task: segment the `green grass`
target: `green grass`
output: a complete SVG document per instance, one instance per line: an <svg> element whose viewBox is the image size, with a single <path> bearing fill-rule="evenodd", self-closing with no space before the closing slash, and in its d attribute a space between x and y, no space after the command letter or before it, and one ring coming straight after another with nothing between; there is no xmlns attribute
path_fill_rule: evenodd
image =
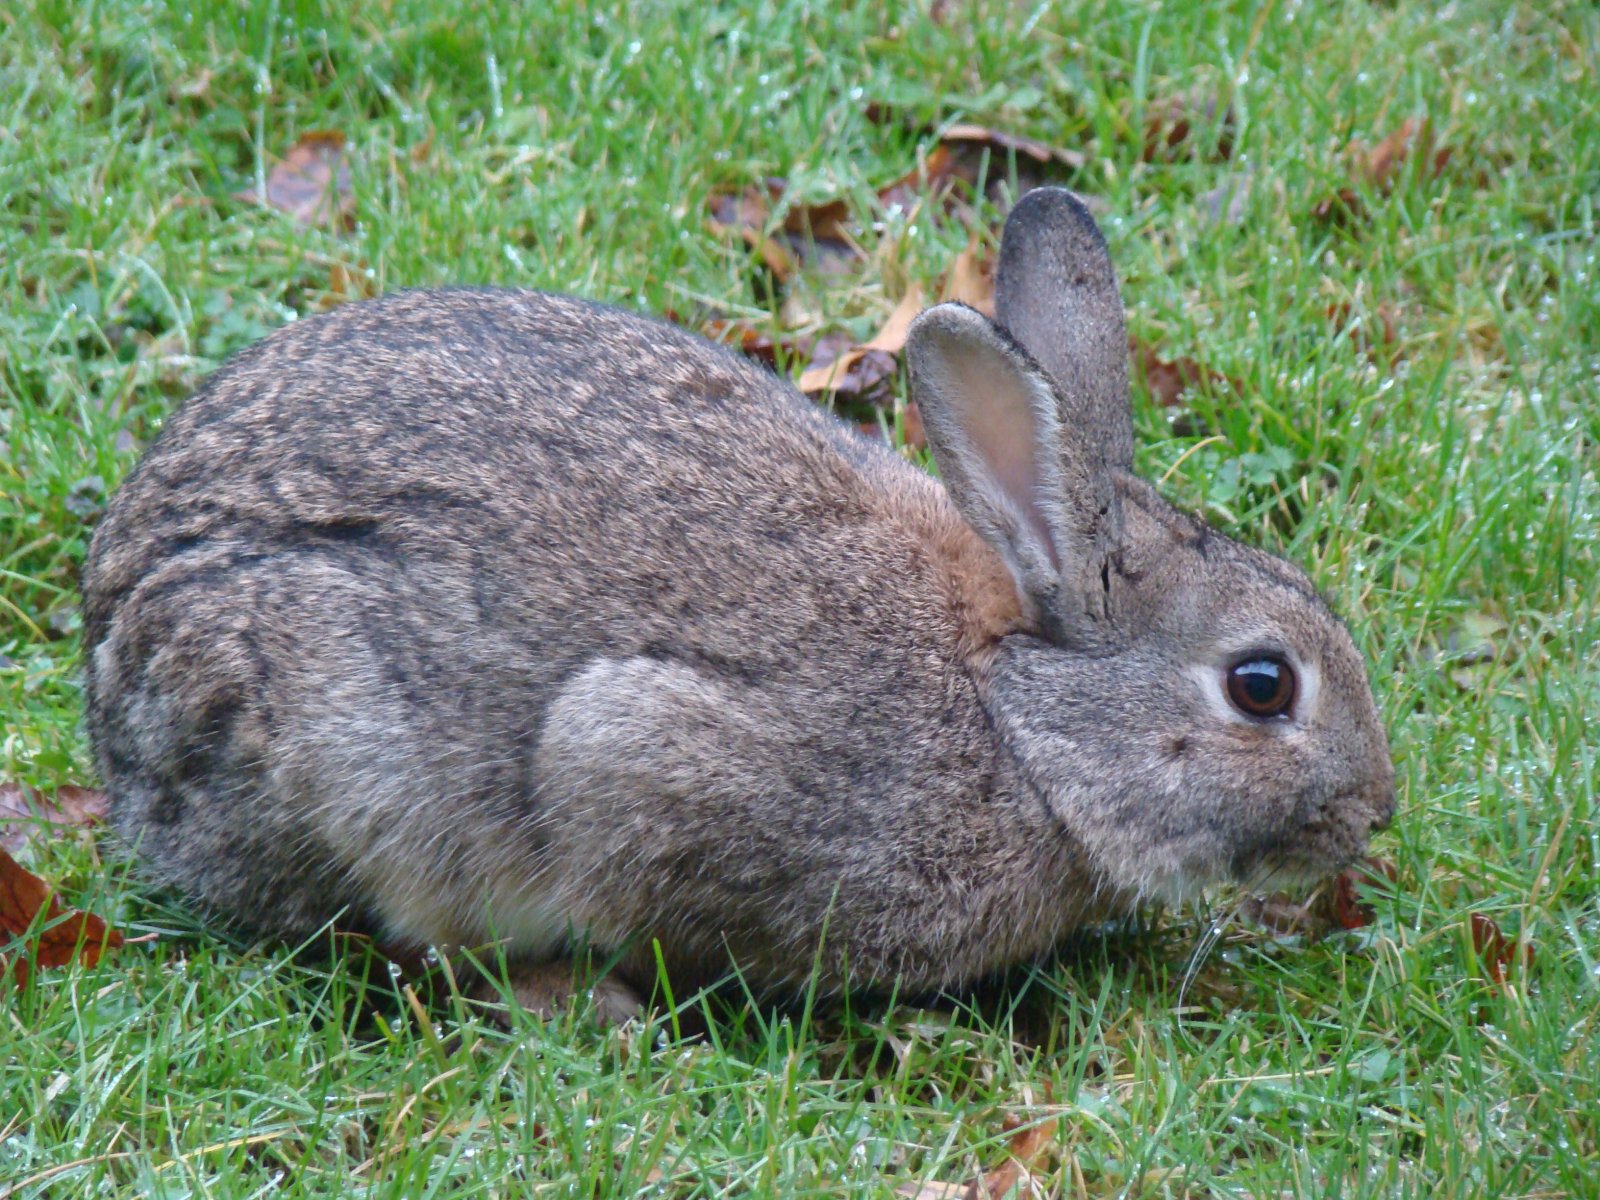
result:
<svg viewBox="0 0 1600 1200"><path fill-rule="evenodd" d="M1600 737L1600 348L1600 12L1587 3L1070 4L951 6L945 23L868 4L643 3L594 17L572 3L230 4L209 18L153 1L19 0L0 19L0 781L93 782L78 713L75 575L96 510L174 405L226 354L328 299L336 269L368 275L377 289L450 281L535 285L656 310L703 305L773 323L780 308L749 250L705 228L707 193L779 175L804 199L852 198L868 256L857 275L797 280L786 312L867 334L912 280L931 288L968 230L873 212L872 191L907 171L932 124L979 121L1088 153L1070 184L1099 199L1136 334L1241 382L1166 411L1140 398L1141 465L1176 499L1306 565L1346 615L1369 658L1400 768L1401 812L1377 850L1398 864L1399 885L1369 928L1304 946L1232 924L1186 991L1182 984L1212 913L1167 913L965 1003L785 1013L718 999L705 1037L658 1023L603 1034L576 1022L501 1032L439 993L415 1007L361 954L322 967L216 939L130 880L88 839L35 840L26 860L74 901L160 939L86 968L48 972L0 1005L0 1196L888 1195L907 1180L965 1178L1003 1158L1002 1117L1066 1116L1067 1139L1046 1185L1070 1196L1594 1196L1600 1188ZM301 133L321 128L349 137L356 223L349 233L310 231L231 195L259 181ZM1441 174L1405 168L1388 191L1359 183L1356 219L1316 219L1316 205L1350 183L1349 141L1379 142L1407 117L1425 117L1453 154ZM1233 153L1141 161L1145 113L1178 96L1233 98ZM1466 930L1473 912L1532 942L1535 959L1503 988L1488 981ZM1212 221L1206 195L1227 179L1249 181L1237 220ZM1362 345L1380 310L1393 312L1398 342L1374 356ZM896 122L868 120L872 101L895 106Z"/></svg>

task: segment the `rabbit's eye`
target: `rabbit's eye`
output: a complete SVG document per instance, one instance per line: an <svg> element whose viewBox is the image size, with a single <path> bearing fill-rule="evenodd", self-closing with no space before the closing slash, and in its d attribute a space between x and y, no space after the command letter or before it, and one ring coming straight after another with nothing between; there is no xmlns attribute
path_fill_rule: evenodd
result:
<svg viewBox="0 0 1600 1200"><path fill-rule="evenodd" d="M1272 718L1286 715L1292 706L1296 690L1295 674L1289 664L1280 658L1263 656L1246 660L1232 667L1227 675L1226 688L1230 700L1241 713L1254 718Z"/></svg>

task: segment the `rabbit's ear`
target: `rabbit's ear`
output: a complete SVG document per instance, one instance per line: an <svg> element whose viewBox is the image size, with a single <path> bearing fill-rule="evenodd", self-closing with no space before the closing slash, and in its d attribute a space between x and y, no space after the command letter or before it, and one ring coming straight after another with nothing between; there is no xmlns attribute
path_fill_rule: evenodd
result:
<svg viewBox="0 0 1600 1200"><path fill-rule="evenodd" d="M1051 186L1026 192L1009 214L1004 227L996 281L996 319L1046 372L1056 387L1058 425L1076 445L1076 453L1097 465L1094 496L1068 496L1068 504L1087 504L1106 513L1102 533L1113 543L1120 538L1121 518L1114 476L1131 468L1133 448L1128 382L1128 353L1122 304L1105 241L1085 206L1068 190Z"/></svg>
<svg viewBox="0 0 1600 1200"><path fill-rule="evenodd" d="M911 326L906 344L913 391L940 474L956 506L986 541L1002 555L1013 576L1025 608L1046 636L1069 641L1084 640L1105 611L1100 578L1106 552L1098 461L1079 452L1070 430L1064 441L1055 391L1049 379L1003 331L976 311L959 304L941 304L922 313Z"/></svg>

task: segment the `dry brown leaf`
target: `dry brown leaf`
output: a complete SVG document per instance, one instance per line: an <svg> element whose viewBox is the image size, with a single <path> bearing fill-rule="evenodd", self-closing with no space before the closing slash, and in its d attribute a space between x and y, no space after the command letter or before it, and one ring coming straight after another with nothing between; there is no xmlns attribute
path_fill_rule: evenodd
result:
<svg viewBox="0 0 1600 1200"><path fill-rule="evenodd" d="M963 302L992 319L996 316L994 260L981 254L980 240L975 234L955 259L948 273L942 293L942 300Z"/></svg>
<svg viewBox="0 0 1600 1200"><path fill-rule="evenodd" d="M1083 153L1053 146L1035 139L1012 134L975 124L957 124L946 128L940 135L941 144L955 144L979 145L993 150L1012 151L1032 159L1039 164L1059 163L1077 171L1087 164L1087 157Z"/></svg>
<svg viewBox="0 0 1600 1200"><path fill-rule="evenodd" d="M1129 349L1139 375L1154 399L1164 406L1174 406L1190 388L1214 389L1225 384L1237 392L1243 391L1238 380L1210 369L1190 358L1163 360L1153 347L1137 337L1129 335Z"/></svg>
<svg viewBox="0 0 1600 1200"><path fill-rule="evenodd" d="M869 342L850 347L827 361L815 361L802 372L799 382L800 390L808 394L827 392L850 395L863 395L892 374L897 366L896 357L903 348L909 326L925 306L921 287L913 283L907 290L883 326Z"/></svg>
<svg viewBox="0 0 1600 1200"><path fill-rule="evenodd" d="M1481 913L1474 912L1469 917L1469 931L1472 943L1480 963L1484 967L1488 981L1502 988L1507 986L1509 973L1515 964L1520 963L1524 969L1531 969L1534 962L1534 946L1514 938L1507 938L1492 919Z"/></svg>
<svg viewBox="0 0 1600 1200"><path fill-rule="evenodd" d="M1391 305L1381 304L1370 314L1358 314L1347 301L1329 304L1326 310L1328 320L1337 331L1349 330L1350 343L1376 363L1381 359L1393 360L1397 355L1398 334L1395 310Z"/></svg>
<svg viewBox="0 0 1600 1200"><path fill-rule="evenodd" d="M804 265L816 265L829 272L839 272L860 257L848 228L849 211L847 201L839 199L820 204L790 204L785 210L780 227L770 229L773 211L782 204L788 187L782 180L769 178L760 185L750 185L737 192L715 191L707 198L711 229L721 235L734 234L756 250L779 283L785 283Z"/></svg>
<svg viewBox="0 0 1600 1200"><path fill-rule="evenodd" d="M784 362L800 361L813 350L810 338L784 336L745 318L731 318L716 314L698 314L690 317L668 308L663 314L665 318L685 328L695 330L707 339L726 346L773 369L778 369L781 354Z"/></svg>
<svg viewBox="0 0 1600 1200"><path fill-rule="evenodd" d="M18 864L7 852L0 848L0 934L9 939L27 936L42 911L46 925L23 946L18 956L8 964L14 966L17 985L23 985L32 969L58 967L77 961L86 966L95 965L105 950L123 945L125 938L95 915L75 910L64 910L44 881ZM6 972L8 962L0 955L0 977Z"/></svg>
<svg viewBox="0 0 1600 1200"><path fill-rule="evenodd" d="M1378 194L1387 194L1396 182L1402 166L1410 162L1420 178L1430 179L1441 175L1453 154L1452 147L1436 143L1429 118L1406 118L1394 132L1370 149L1357 139L1347 146L1346 155L1352 161L1351 174ZM1364 212L1361 196L1355 186L1339 188L1333 195L1314 206L1313 215L1319 219L1358 219Z"/></svg>
<svg viewBox="0 0 1600 1200"><path fill-rule="evenodd" d="M1324 889L1313 911L1323 925L1333 928L1351 930L1370 925L1376 918L1376 908L1360 900L1356 889L1358 885L1378 885L1390 891L1399 878L1395 865L1387 860L1369 857L1339 873L1334 879L1331 886Z"/></svg>
<svg viewBox="0 0 1600 1200"><path fill-rule="evenodd" d="M1215 96L1179 96L1151 106L1146 111L1142 161L1176 161L1184 159L1229 160L1233 146L1235 116L1231 106L1224 107L1219 121L1218 115L1219 101ZM1194 137L1202 132L1215 138L1202 147Z"/></svg>
<svg viewBox="0 0 1600 1200"><path fill-rule="evenodd" d="M1374 187L1385 190L1389 187L1398 168L1409 159L1421 164L1418 169L1428 177L1438 176L1449 162L1452 152L1448 146L1435 147L1431 123L1427 120L1412 117L1405 120L1400 127L1365 155L1363 164L1366 181Z"/></svg>
<svg viewBox="0 0 1600 1200"><path fill-rule="evenodd" d="M1060 1136L1060 1122L1059 1118L1030 1126L1015 1133L1008 1146L1007 1161L974 1182L968 1189L967 1200L997 1200L1022 1184L1032 1191L1033 1177L1044 1170Z"/></svg>
<svg viewBox="0 0 1600 1200"><path fill-rule="evenodd" d="M778 364L778 352L780 347L790 359L795 358L802 352L801 344L777 338L744 319L711 318L701 323L701 332L706 337L737 350L746 357L758 360L775 369Z"/></svg>
<svg viewBox="0 0 1600 1200"><path fill-rule="evenodd" d="M708 197L709 223L713 231L720 235L734 234L759 253L765 265L779 283L786 283L797 271L798 265L793 255L781 241L765 232L769 214L767 199L760 189L749 187L738 193L714 192Z"/></svg>
<svg viewBox="0 0 1600 1200"><path fill-rule="evenodd" d="M254 187L235 193L237 198L274 207L289 214L301 224L312 227L349 227L352 223L354 204L349 167L345 154L346 136L336 131L318 131L304 134L283 159L274 165L267 178L265 197L260 196Z"/></svg>
<svg viewBox="0 0 1600 1200"><path fill-rule="evenodd" d="M47 827L90 827L105 820L109 798L103 791L74 785L60 786L50 798L19 783L0 783L0 850L17 853L34 834Z"/></svg>
<svg viewBox="0 0 1600 1200"><path fill-rule="evenodd" d="M327 290L319 303L319 308L326 310L352 300L368 299L376 295L378 289L369 272L361 266L353 267L335 260L329 267L329 282Z"/></svg>
<svg viewBox="0 0 1600 1200"><path fill-rule="evenodd" d="M908 400L902 414L901 425L901 439L903 445L913 450L921 450L926 448L927 444L925 429L916 400Z"/></svg>
<svg viewBox="0 0 1600 1200"><path fill-rule="evenodd" d="M1362 902L1356 889L1360 885L1392 889L1399 876L1394 863L1382 859L1369 857L1337 874L1306 903L1299 903L1281 893L1263 897L1248 896L1240 906L1240 914L1275 935L1299 935L1318 940L1337 930L1353 930L1370 925L1377 915L1374 906Z"/></svg>
<svg viewBox="0 0 1600 1200"><path fill-rule="evenodd" d="M910 211L920 203L924 195L932 197L941 211L950 207L949 196L958 181L972 187L977 183L977 165L941 141L909 171L877 192L879 203L886 210Z"/></svg>
<svg viewBox="0 0 1600 1200"><path fill-rule="evenodd" d="M886 209L912 210L925 194L935 202L934 211L943 214L955 210L958 183L968 189L976 188L984 153L1014 153L1033 164L1034 173L1020 172L1019 185L1022 191L1039 182L1038 169L1063 166L1077 171L1087 162L1085 154L974 124L955 124L942 131L932 150L909 172L878 190L879 203Z"/></svg>
<svg viewBox="0 0 1600 1200"><path fill-rule="evenodd" d="M1022 1128L1019 1118L1008 1115L1004 1123L1004 1130L1014 1131L1008 1143L1006 1160L994 1169L968 1182L956 1183L939 1181L902 1185L895 1194L918 1200L999 1200L1020 1187L1019 1196L1043 1196L1042 1184L1036 1177L1046 1171L1051 1157L1064 1152L1060 1144L1062 1123L1060 1118L1050 1119Z"/></svg>

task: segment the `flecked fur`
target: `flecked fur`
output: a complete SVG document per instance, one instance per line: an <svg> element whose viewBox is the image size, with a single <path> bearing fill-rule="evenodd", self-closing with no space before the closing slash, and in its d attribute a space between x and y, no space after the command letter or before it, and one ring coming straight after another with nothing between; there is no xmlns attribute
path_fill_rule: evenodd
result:
<svg viewBox="0 0 1600 1200"><path fill-rule="evenodd" d="M1120 301L1099 231L1072 197L1049 188L1024 197L1005 231L998 325L956 305L924 313L910 339L913 384L950 490L817 410L772 374L673 326L567 297L496 290L410 291L294 323L232 359L181 409L108 507L84 570L88 726L120 831L152 875L244 928L292 939L337 917L395 940L451 946L503 938L512 961L541 965L580 941L623 954L622 976L645 983L656 938L674 974L711 980L736 963L756 987L880 985L946 986L1048 951L1074 925L1220 879L1323 875L1351 860L1392 810L1392 771L1362 665L1347 635L1296 569L1209 530L1132 477ZM1265 646L1304 668L1307 705L1290 721L1263 724L1228 713L1219 682L1231 659Z"/></svg>

